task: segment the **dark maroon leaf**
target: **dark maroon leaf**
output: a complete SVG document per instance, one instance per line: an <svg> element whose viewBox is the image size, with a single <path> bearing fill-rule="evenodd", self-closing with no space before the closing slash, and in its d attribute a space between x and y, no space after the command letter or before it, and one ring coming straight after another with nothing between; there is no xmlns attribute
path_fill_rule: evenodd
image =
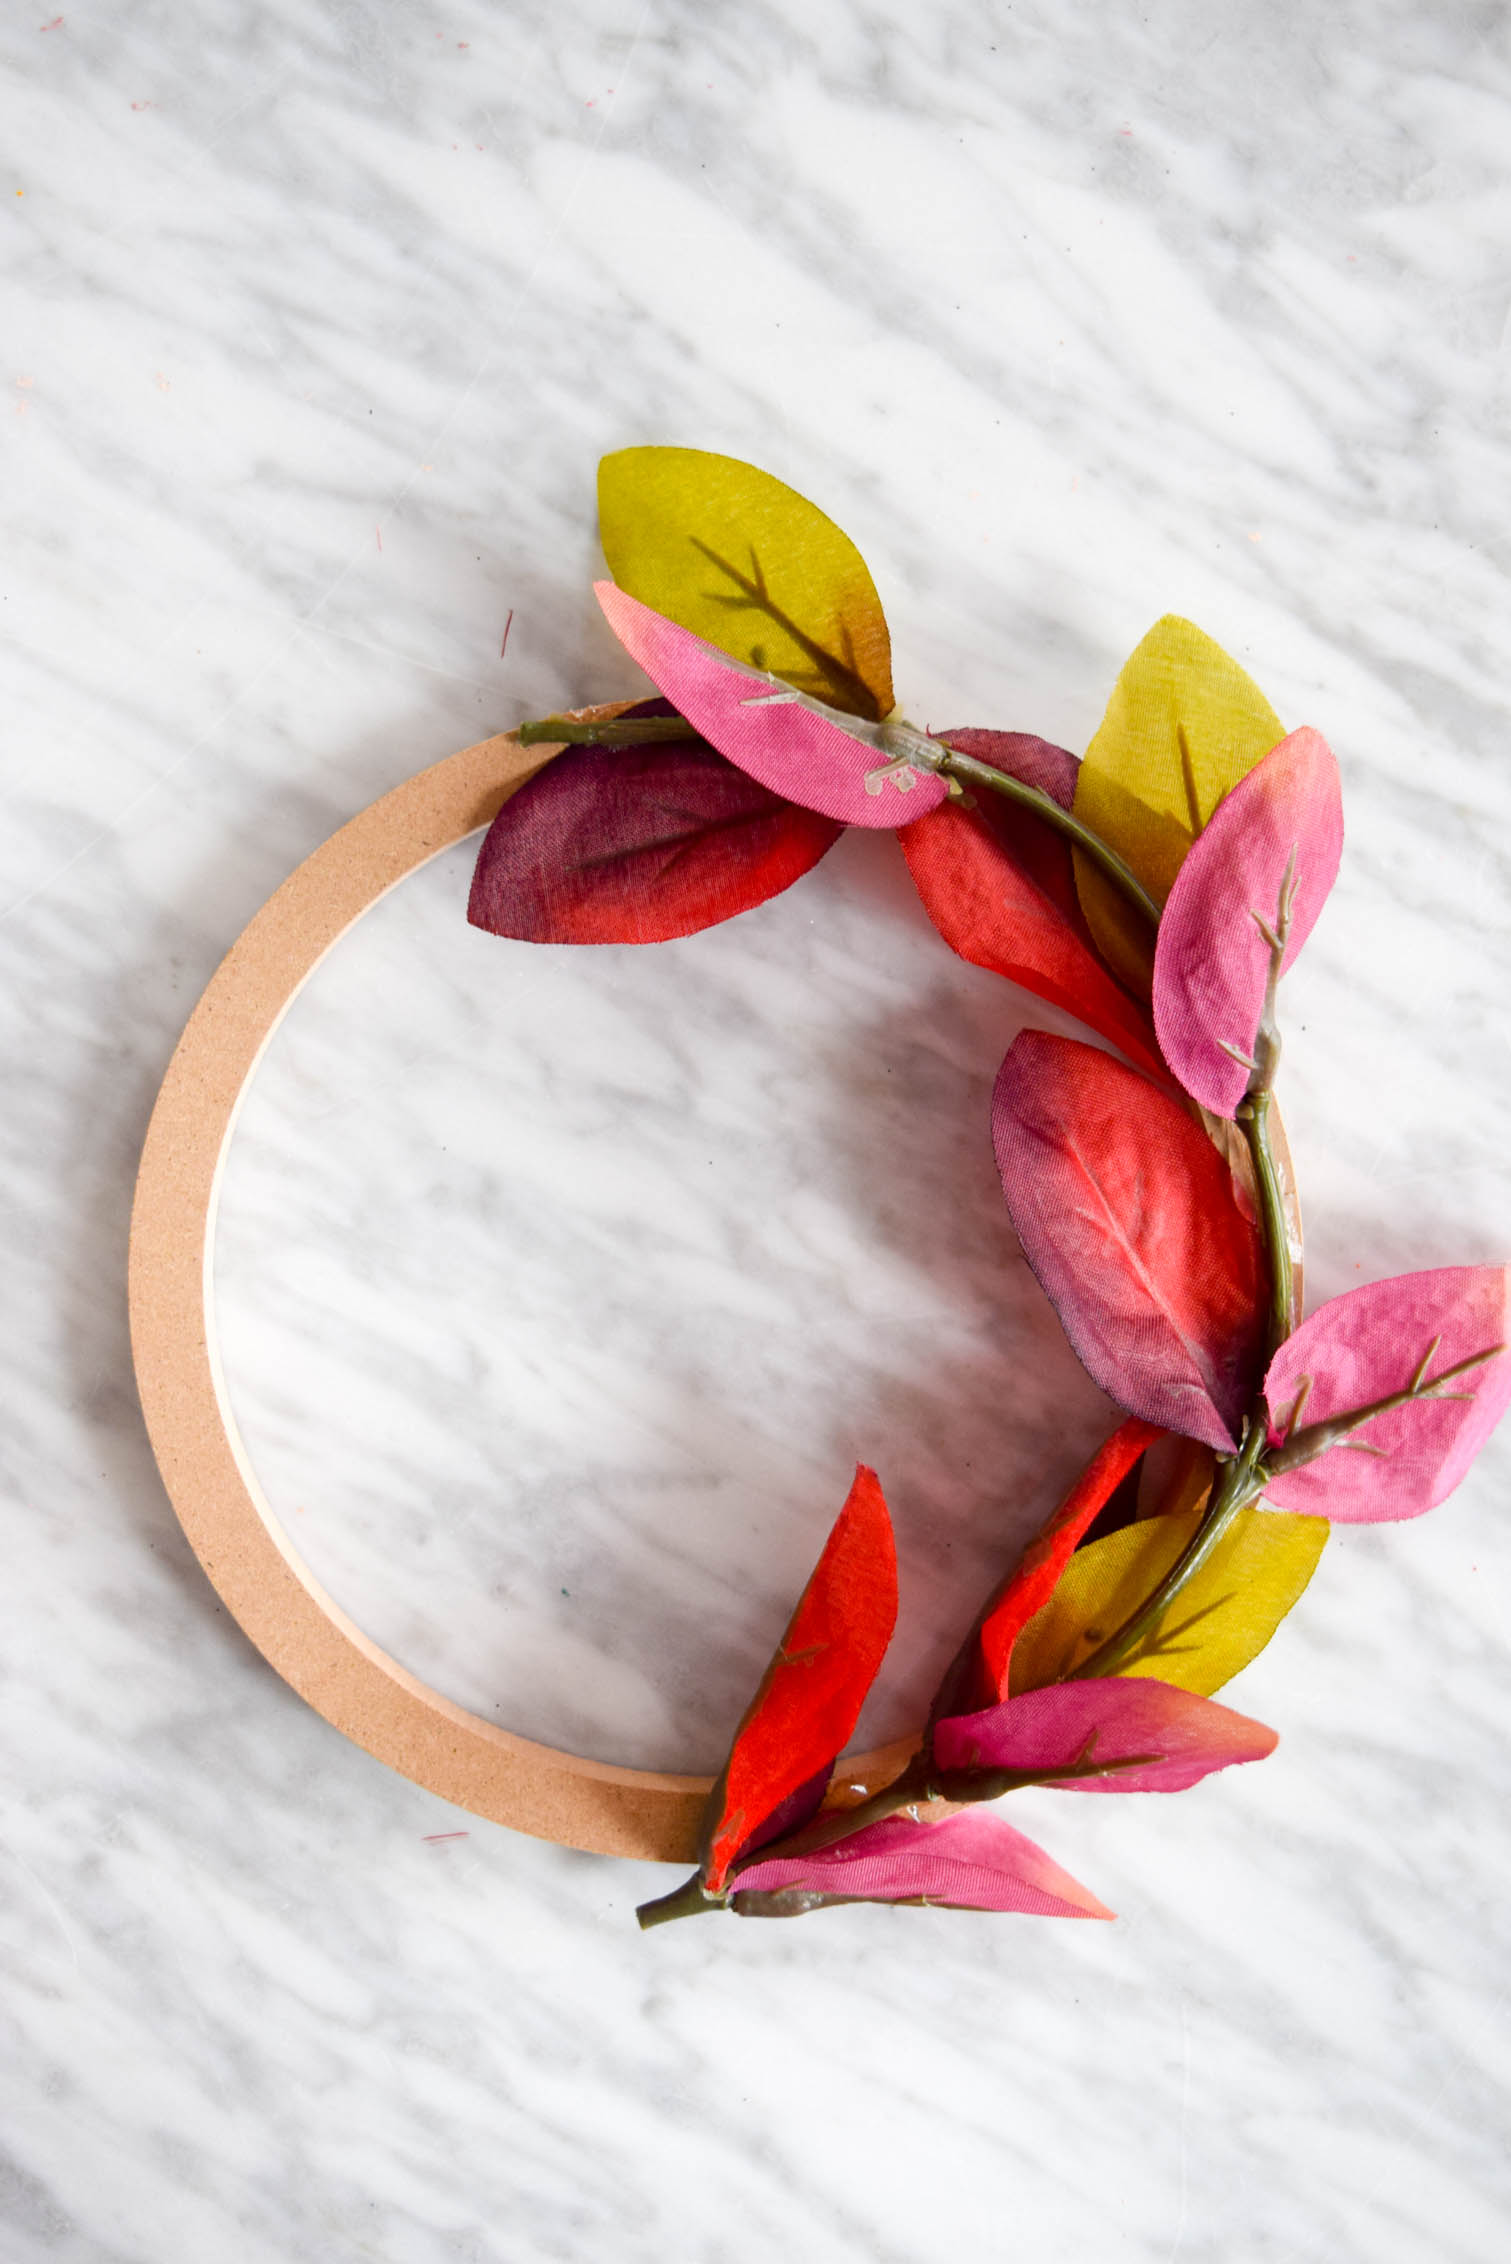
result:
<svg viewBox="0 0 1511 2264"><path fill-rule="evenodd" d="M844 829L839 823L785 802L701 742L684 740L626 749L588 746L567 748L504 804L483 842L473 880L467 916L474 925L515 939L561 943L649 943L686 935L717 924L780 893L814 866ZM632 714L669 713L665 702L643 703Z"/></svg>

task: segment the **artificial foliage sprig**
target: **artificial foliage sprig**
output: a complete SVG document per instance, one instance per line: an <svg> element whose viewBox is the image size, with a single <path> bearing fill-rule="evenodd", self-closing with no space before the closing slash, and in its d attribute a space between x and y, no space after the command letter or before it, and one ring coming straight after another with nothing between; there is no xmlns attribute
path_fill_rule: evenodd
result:
<svg viewBox="0 0 1511 2264"><path fill-rule="evenodd" d="M895 831L928 915L952 949L1069 1012L1099 1041L1020 1033L993 1090L991 1136L1018 1241L1085 1368L1126 1416L987 1600L942 1680L917 1749L892 1781L857 1798L835 1773L893 1633L898 1594L892 1525L876 1474L863 1467L709 1794L693 1877L640 1912L643 1926L715 1910L783 1917L859 1900L1095 1917L1111 1913L996 1810L1003 1795L1032 1784L1094 1794L1175 1790L1273 1750L1276 1735L1211 1696L1262 1648L1311 1578L1330 1522L1420 1515L1452 1491L1511 1399L1511 1268L1454 1266L1368 1284L1299 1317L1295 1204L1273 1125L1281 984L1332 890L1343 843L1335 759L1310 727L1288 733L1242 669L1191 624L1167 616L1133 653L1083 761L1027 733L917 730L894 710L886 618L855 546L813 505L754 467L695 451L651 448L611 455L600 469L600 525L613 580L596 585L604 617L660 695L611 718L550 717L522 726L521 741L563 748L499 813L479 855L468 916L493 932L545 942L657 941L729 919L800 879L850 824ZM1154 1449L1173 1463L1163 1488L1147 1478Z"/></svg>

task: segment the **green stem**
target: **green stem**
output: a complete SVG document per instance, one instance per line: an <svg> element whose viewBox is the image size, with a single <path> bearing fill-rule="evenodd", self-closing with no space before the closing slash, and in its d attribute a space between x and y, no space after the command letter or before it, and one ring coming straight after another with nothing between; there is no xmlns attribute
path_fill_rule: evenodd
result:
<svg viewBox="0 0 1511 2264"><path fill-rule="evenodd" d="M684 717L616 717L585 721L557 715L522 723L515 733L521 745L555 744L630 747L699 737Z"/></svg>
<svg viewBox="0 0 1511 2264"><path fill-rule="evenodd" d="M1077 846L1114 884L1151 925L1157 928L1161 909L1121 856L1104 840L1048 794L951 746L948 741L939 741L948 753L936 766L941 774L985 789L1028 809Z"/></svg>
<svg viewBox="0 0 1511 2264"><path fill-rule="evenodd" d="M1239 1105L1237 1115L1253 1161L1270 1283L1266 1365L1296 1325L1294 1280L1282 1190L1269 1134L1270 1088L1266 1087Z"/></svg>
<svg viewBox="0 0 1511 2264"><path fill-rule="evenodd" d="M770 1860L811 1854L836 1843L908 1807L922 1804L935 1796L929 1785L922 1755L917 1755L894 1782L852 1806L824 1810L807 1825L782 1840L758 1848L733 1869L736 1884L740 1870Z"/></svg>
<svg viewBox="0 0 1511 2264"><path fill-rule="evenodd" d="M1370 1421L1411 1403L1424 1400L1464 1400L1473 1395L1447 1389L1455 1380L1507 1352L1507 1345L1499 1342L1459 1361L1429 1381L1426 1374L1442 1340L1435 1336L1409 1385L1396 1392L1303 1429L1295 1428L1305 1392L1292 1410L1280 1444L1266 1458L1265 1470L1271 1478L1302 1467L1325 1453L1351 1444L1354 1434ZM1366 1446L1355 1451L1374 1451Z"/></svg>
<svg viewBox="0 0 1511 2264"><path fill-rule="evenodd" d="M1264 1482L1255 1470L1266 1434L1266 1425L1252 1421L1241 1453L1228 1464L1202 1521L1188 1545L1144 1604L1113 1634L1063 1679L1088 1679L1113 1673L1165 1616L1172 1602L1209 1560L1239 1512L1257 1498Z"/></svg>
<svg viewBox="0 0 1511 2264"><path fill-rule="evenodd" d="M823 1811L808 1824L787 1837L754 1850L732 1869L731 1891L737 1891L740 1872L773 1860L786 1860L817 1853L903 1810L942 1800L957 1806L993 1801L1012 1791L1044 1784L1103 1777L1148 1764L1156 1756L1141 1754L1100 1762L1094 1757L1094 1738L1069 1762L1048 1774L1041 1768L970 1767L946 1771L931 1764L926 1753L918 1753L895 1782L853 1806Z"/></svg>
<svg viewBox="0 0 1511 2264"><path fill-rule="evenodd" d="M682 1918L725 1908L725 1897L711 1896L704 1891L699 1874L695 1874L678 1888L637 1908L636 1916L641 1929L645 1930Z"/></svg>
<svg viewBox="0 0 1511 2264"><path fill-rule="evenodd" d="M1297 1323L1295 1285L1280 1177L1268 1133L1273 1082L1282 1052L1275 1000L1293 913L1296 859L1294 849L1280 888L1274 924L1251 911L1271 950L1266 988L1252 1056L1237 1054L1251 1072L1248 1088L1235 1113L1247 1143L1255 1175L1268 1280L1263 1374ZM1241 1451L1227 1465L1191 1542L1146 1602L1108 1639L1075 1668L1068 1680L1112 1673L1159 1624L1180 1592L1206 1565L1238 1514L1262 1493L1271 1466L1263 1459L1270 1428L1270 1415L1261 1380L1249 1407Z"/></svg>

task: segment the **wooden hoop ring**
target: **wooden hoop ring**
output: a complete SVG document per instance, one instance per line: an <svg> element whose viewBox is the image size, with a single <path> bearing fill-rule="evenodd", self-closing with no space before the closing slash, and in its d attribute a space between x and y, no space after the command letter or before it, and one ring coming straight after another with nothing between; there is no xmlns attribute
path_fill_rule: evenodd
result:
<svg viewBox="0 0 1511 2264"><path fill-rule="evenodd" d="M423 771L367 808L299 866L243 931L206 987L171 1061L149 1124L132 1209L129 1280L132 1356L149 1435L172 1506L212 1585L250 1640L293 1689L348 1738L417 1783L480 1816L582 1851L690 1862L709 1779L636 1770L571 1756L505 1731L434 1692L369 1639L310 1575L263 1495L236 1426L220 1366L213 1308L213 1244L220 1182L241 1102L275 1030L313 971L353 924L397 883L492 819L505 800L561 749L522 746L512 733L493 737ZM847 1800L895 1775L914 1740L845 1763ZM580 712L593 718L622 712L619 703Z"/></svg>

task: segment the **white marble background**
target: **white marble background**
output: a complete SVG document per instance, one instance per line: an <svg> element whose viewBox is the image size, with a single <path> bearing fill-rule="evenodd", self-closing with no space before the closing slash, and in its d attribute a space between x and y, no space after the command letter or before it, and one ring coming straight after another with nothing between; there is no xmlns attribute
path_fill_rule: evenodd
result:
<svg viewBox="0 0 1511 2264"><path fill-rule="evenodd" d="M727 448L789 477L854 533L878 575L914 719L1030 727L1082 747L1121 659L1160 610L1191 613L1340 750L1352 832L1338 895L1293 981L1285 1105L1307 1195L1313 1298L1393 1269L1510 1255L1506 427L1511 377L1511 23L1502 4L873 4L285 5L159 4L5 11L4 824L0 837L7 1560L0 2255L16 2264L954 2263L1497 2264L1510 2248L1508 1438L1431 1520L1337 1539L1298 1615L1234 1694L1283 1733L1275 1760L1171 1801L1024 1797L1021 1820L1123 1914L1114 1928L902 1911L636 1935L631 1906L666 1875L539 1846L451 1810L349 1747L275 1680L221 1612L172 1521L135 1410L122 1309L133 1166L156 1085L191 1002L243 920L336 823L426 761L551 704L635 688L589 597L597 454L642 439ZM459 855L400 890L327 964L269 1056L232 1155L217 1275L235 1398L279 1511L351 1610L422 1671L500 1720L612 1756L690 1765L711 1755L861 1452L883 1469L902 1531L909 1630L875 1723L902 1721L992 1552L981 1520L1030 1521L1101 1418L1014 1258L984 1151L982 1095L1020 1003L931 942L884 842L850 840L794 895L724 932L653 953L525 953L465 930Z"/></svg>

